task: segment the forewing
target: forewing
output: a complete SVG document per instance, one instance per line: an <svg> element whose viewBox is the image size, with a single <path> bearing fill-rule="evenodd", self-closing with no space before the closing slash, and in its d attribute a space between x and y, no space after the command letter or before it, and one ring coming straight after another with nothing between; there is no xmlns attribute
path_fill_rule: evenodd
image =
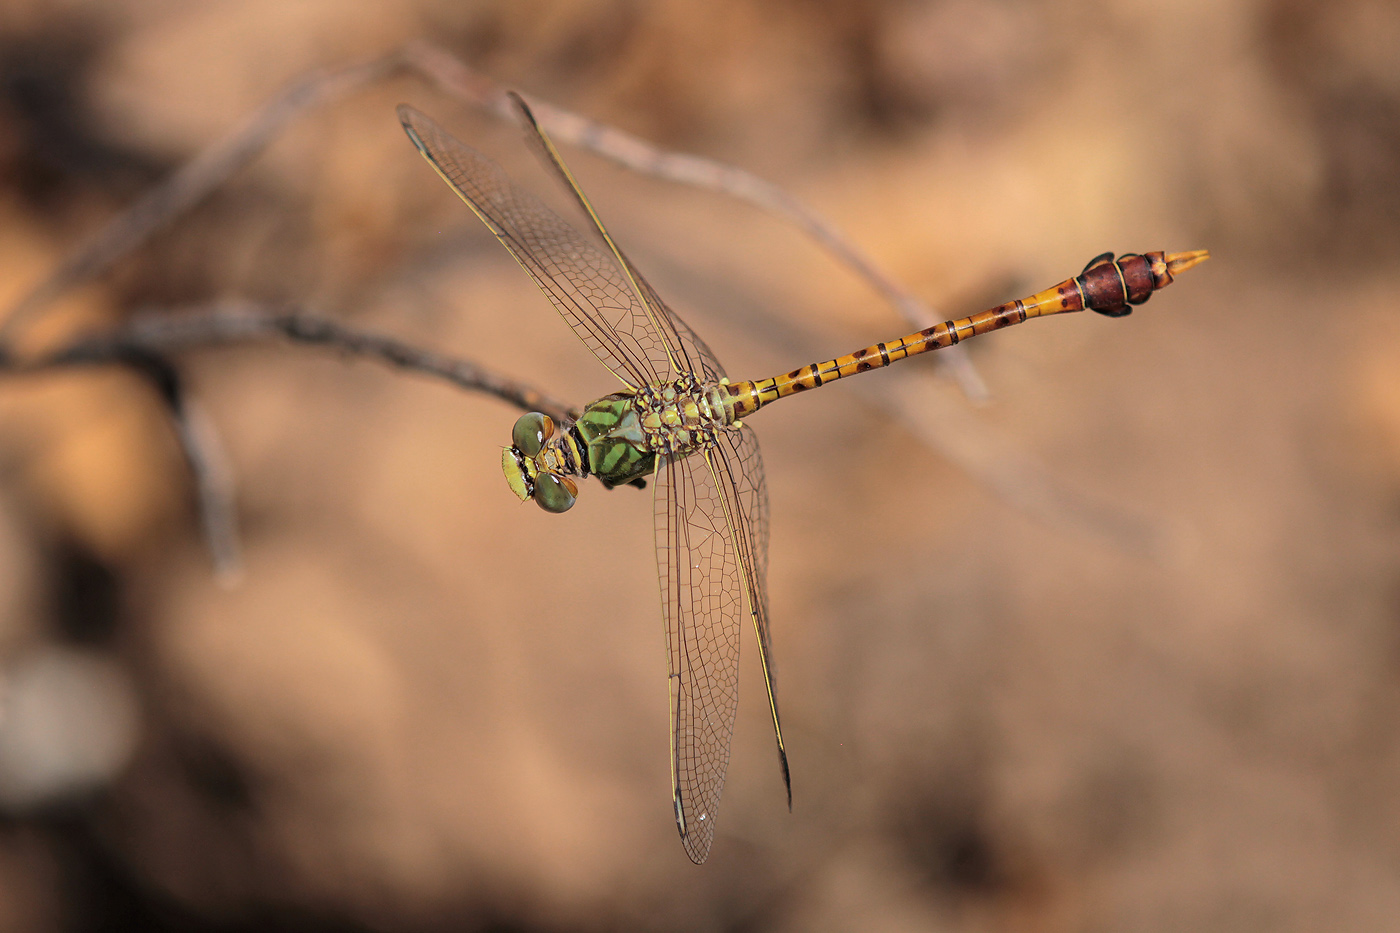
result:
<svg viewBox="0 0 1400 933"><path fill-rule="evenodd" d="M676 376L694 372L703 381L717 381L726 374L711 351L673 311L663 303L655 291L617 245L550 139L538 124L528 104L517 94L510 92L510 97L517 109L527 130L527 138L537 150L546 166L552 170L574 197L608 251L623 269L636 296L646 304L650 321L661 338L661 346ZM652 360L659 366L662 360Z"/></svg>
<svg viewBox="0 0 1400 933"><path fill-rule="evenodd" d="M658 318L666 322L680 349L678 355L688 371L694 373L701 382L717 382L726 376L726 372L710 349L681 318L664 303L641 274L631 267L635 280Z"/></svg>
<svg viewBox="0 0 1400 933"><path fill-rule="evenodd" d="M728 505L728 518L738 556L746 597L746 607L755 630L782 775L791 809L790 775L776 699L766 592L766 578L769 537L769 507L765 475L756 436L750 427L744 426L738 430L721 432L716 447L708 454L717 485Z"/></svg>
<svg viewBox="0 0 1400 933"><path fill-rule="evenodd" d="M712 472L701 453L688 458L664 461L657 470L655 486L656 543L669 666L673 796L677 824L687 855L698 864L707 858L729 758L737 700L740 631L744 610L743 582L726 517L726 507Z"/></svg>
<svg viewBox="0 0 1400 933"><path fill-rule="evenodd" d="M521 264L587 346L616 376L633 389L670 379L672 367L663 340L653 323L653 315L618 262L601 251L530 193L515 185L496 163L452 137L427 116L405 104L397 110L407 134L436 171L447 181Z"/></svg>

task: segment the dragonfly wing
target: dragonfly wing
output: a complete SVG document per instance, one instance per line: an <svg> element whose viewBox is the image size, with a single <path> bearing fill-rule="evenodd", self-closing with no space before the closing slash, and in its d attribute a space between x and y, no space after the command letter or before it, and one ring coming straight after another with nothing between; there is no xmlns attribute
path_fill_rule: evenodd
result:
<svg viewBox="0 0 1400 933"><path fill-rule="evenodd" d="M633 389L672 378L672 363L654 321L654 316L618 262L605 254L529 192L515 185L498 165L474 149L458 141L424 114L404 104L397 111L406 131L425 158L475 212L529 274L587 346L616 376Z"/></svg>
<svg viewBox="0 0 1400 933"><path fill-rule="evenodd" d="M656 543L669 666L673 796L677 824L687 855L698 864L706 859L714 834L714 823L728 763L736 709L739 662L739 637L744 607L741 574L720 490L701 453L688 458L666 461L657 469L655 488Z"/></svg>
<svg viewBox="0 0 1400 933"><path fill-rule="evenodd" d="M628 261L633 275L649 305L654 309L657 317L669 324L680 351L678 355L689 371L695 373L701 382L717 382L728 374L710 349L681 318L664 303L650 285Z"/></svg>
<svg viewBox="0 0 1400 933"><path fill-rule="evenodd" d="M650 322L657 333L675 376L694 373L703 381L717 381L726 374L711 351L679 317L664 304L651 286L616 244L549 137L540 127L528 105L517 93L508 92L527 131L527 139L539 153L543 162L552 170L574 197L608 250L626 274L635 295L646 306Z"/></svg>
<svg viewBox="0 0 1400 933"><path fill-rule="evenodd" d="M788 799L791 806L790 779L773 686L765 584L768 537L768 501L760 453L752 430L722 431L716 447L677 461L666 461L658 471L655 492L656 540L670 674L673 798L678 828L688 855L698 864L707 857L729 757L736 709L740 629L745 615L754 623Z"/></svg>
<svg viewBox="0 0 1400 933"><path fill-rule="evenodd" d="M790 775L776 699L766 592L766 578L769 537L769 506L765 475L756 435L751 428L745 426L736 431L721 431L717 445L709 454L710 466L727 507L728 521L742 574L747 608L758 642L767 698L774 729L781 771L791 810Z"/></svg>

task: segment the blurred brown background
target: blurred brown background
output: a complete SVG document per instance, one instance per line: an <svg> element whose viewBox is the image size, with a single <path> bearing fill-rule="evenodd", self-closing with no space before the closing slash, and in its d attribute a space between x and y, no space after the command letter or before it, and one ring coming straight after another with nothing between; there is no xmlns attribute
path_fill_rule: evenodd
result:
<svg viewBox="0 0 1400 933"><path fill-rule="evenodd" d="M178 360L235 470L246 573L236 589L215 582L193 518L191 482L150 389L118 370L0 381L0 930L1384 930L1400 918L1400 272L1400 9L1390 0L1183 2L1004 0L549 2L247 0L207 3L4 0L0 21L0 306L8 306L92 231L308 70L368 59L424 36L499 81L667 146L733 163L779 183L842 226L882 266L949 317L1060 281L1098 252L1209 248L1215 256L1123 322L1085 315L1034 323L968 345L994 399L976 408L919 363L833 387L758 416L772 496L771 604L795 798L786 813L749 635L734 750L712 859L696 869L678 845L669 802L664 671L647 494L587 486L576 510L558 518L512 500L497 460L517 412L493 400L304 348L272 345L188 353ZM294 305L488 364L579 403L615 388L515 265L417 157L393 118L399 100L422 107L539 192L549 187L513 129L405 77L315 110L190 215L35 319L31 340L52 343L117 323L135 311L239 298ZM907 330L868 286L779 221L721 197L644 178L566 148L601 213L653 282L742 379L797 367ZM1019 505L989 481L1002 455L1039 467ZM927 400L894 418L880 396Z"/></svg>

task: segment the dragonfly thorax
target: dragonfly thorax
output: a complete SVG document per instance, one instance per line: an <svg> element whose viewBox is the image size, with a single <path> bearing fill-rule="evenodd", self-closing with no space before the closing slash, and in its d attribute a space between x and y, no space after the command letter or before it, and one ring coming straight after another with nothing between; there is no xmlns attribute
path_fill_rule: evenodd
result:
<svg viewBox="0 0 1400 933"><path fill-rule="evenodd" d="M578 490L572 477L594 475L607 487L638 484L655 470L658 457L677 460L715 443L717 434L735 423L733 401L724 383L701 384L692 378L646 386L634 393L618 393L600 398L586 407L577 420L556 427L552 419L540 413L527 413L517 421L512 433L512 445L503 451L502 468L510 488L523 502L532 499L547 511L562 512L572 506Z"/></svg>
<svg viewBox="0 0 1400 933"><path fill-rule="evenodd" d="M640 422L647 444L654 453L673 459L686 456L703 447L714 443L716 433L734 423L734 408L725 385L717 383L703 385L691 377L641 388L634 397L640 416Z"/></svg>

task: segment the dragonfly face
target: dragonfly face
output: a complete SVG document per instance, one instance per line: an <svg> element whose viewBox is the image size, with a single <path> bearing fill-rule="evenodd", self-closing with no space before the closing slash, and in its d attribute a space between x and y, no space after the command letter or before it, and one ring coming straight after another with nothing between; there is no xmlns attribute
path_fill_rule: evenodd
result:
<svg viewBox="0 0 1400 933"><path fill-rule="evenodd" d="M556 471L548 450L548 444L554 433L554 422L549 416L536 412L531 412L519 417L512 431L513 446L503 450L502 465L507 482L511 489L522 501L532 499L547 512L556 513L567 511L576 502L578 487L571 478Z"/></svg>

